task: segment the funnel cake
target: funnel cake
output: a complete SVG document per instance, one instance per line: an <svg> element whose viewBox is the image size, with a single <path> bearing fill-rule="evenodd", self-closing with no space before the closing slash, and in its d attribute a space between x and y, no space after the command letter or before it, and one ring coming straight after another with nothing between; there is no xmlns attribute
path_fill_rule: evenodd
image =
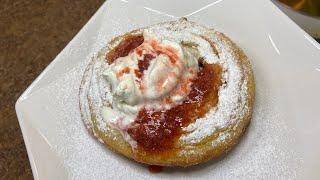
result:
<svg viewBox="0 0 320 180"><path fill-rule="evenodd" d="M132 31L111 40L106 47L99 51L86 68L79 92L81 116L88 130L101 142L111 149L139 162L153 165L168 166L191 166L212 159L217 158L227 153L239 140L249 123L251 118L254 98L254 82L252 69L250 63L244 53L224 34L189 21L184 18L176 21L166 22Z"/></svg>

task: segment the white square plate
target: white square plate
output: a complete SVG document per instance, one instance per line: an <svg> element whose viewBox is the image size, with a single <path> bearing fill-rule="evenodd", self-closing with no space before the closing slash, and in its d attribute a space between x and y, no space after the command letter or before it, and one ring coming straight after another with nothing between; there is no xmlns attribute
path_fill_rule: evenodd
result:
<svg viewBox="0 0 320 180"><path fill-rule="evenodd" d="M98 11L78 34L21 96L16 104L16 109L35 179L158 179L163 178L192 179L320 179L320 105L320 46L269 1L261 0L205 0L199 1L171 0L108 0ZM158 174L151 174L144 165L139 164L113 153L104 147L88 134L80 118L78 104L78 89L83 71L90 58L114 36L136 28L146 26L160 22L179 18L185 16L191 20L223 32L233 39L246 53L252 62L254 70L256 83L256 100L252 122L245 135L237 147L225 157L217 161L185 169L175 168L168 168Z"/></svg>

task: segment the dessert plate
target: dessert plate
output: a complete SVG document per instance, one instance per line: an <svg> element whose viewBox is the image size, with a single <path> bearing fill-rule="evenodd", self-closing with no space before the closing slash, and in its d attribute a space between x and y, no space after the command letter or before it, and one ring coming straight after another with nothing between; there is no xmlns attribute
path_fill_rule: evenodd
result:
<svg viewBox="0 0 320 180"><path fill-rule="evenodd" d="M262 0L205 0L201 1L167 0L110 0L105 3L67 46L18 99L16 109L29 157L33 173L35 179L170 179L209 179L320 179L320 141L316 138L320 136L320 82L320 46L307 34L296 25L271 2ZM160 22L181 18L186 17L191 20L223 32L241 47L252 62L255 75L256 87L256 99L252 121L245 135L236 148L223 158L190 168L166 168L163 172L156 174L150 173L147 167L125 158L108 150L89 135L80 118L78 95L78 90L82 74L91 57L113 37L128 31Z"/></svg>

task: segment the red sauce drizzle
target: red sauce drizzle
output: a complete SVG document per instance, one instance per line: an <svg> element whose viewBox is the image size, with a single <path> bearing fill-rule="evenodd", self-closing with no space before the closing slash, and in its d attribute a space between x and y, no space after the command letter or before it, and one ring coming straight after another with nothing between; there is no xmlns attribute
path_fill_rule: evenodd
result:
<svg viewBox="0 0 320 180"><path fill-rule="evenodd" d="M118 46L117 46L109 52L106 56L106 58L109 64L113 63L116 59L120 57L124 57L128 55L130 51L136 48L144 42L144 39L142 35L128 35L124 37L124 40L120 42Z"/></svg>
<svg viewBox="0 0 320 180"><path fill-rule="evenodd" d="M150 54L145 54L143 60L139 60L138 65L138 69L135 69L134 71L138 79L136 80L139 86L139 89L143 92L145 91L145 87L141 80L143 75L143 71L148 69L148 68L150 65L150 61L154 58L156 58L152 55Z"/></svg>
<svg viewBox="0 0 320 180"><path fill-rule="evenodd" d="M158 54L165 54L169 57L170 61L174 64L177 61L178 57L177 53L175 49L169 46L163 47L159 45L157 41L153 40L150 40L150 43L153 48L156 52Z"/></svg>
<svg viewBox="0 0 320 180"><path fill-rule="evenodd" d="M153 165L149 165L148 168L151 173L158 173L162 172L163 168L162 166Z"/></svg>
<svg viewBox="0 0 320 180"><path fill-rule="evenodd" d="M144 57L144 59L143 60L138 62L139 71L142 72L145 70L147 70L150 64L150 61L155 58L153 55L149 54L145 54Z"/></svg>
<svg viewBox="0 0 320 180"><path fill-rule="evenodd" d="M134 71L137 77L140 79L142 78L142 72L139 71L139 69L135 69Z"/></svg>
<svg viewBox="0 0 320 180"><path fill-rule="evenodd" d="M125 67L125 68L121 70L121 71L116 74L116 75L118 78L124 75L125 74L126 74L130 72L130 68L129 67Z"/></svg>
<svg viewBox="0 0 320 180"><path fill-rule="evenodd" d="M205 115L209 108L215 106L217 102L217 97L218 89L221 84L221 68L217 65L204 64L204 65L197 74L196 78L192 80L191 91L183 103L168 110L160 111L153 111L144 109L140 111L132 126L127 131L130 136L137 142L139 147L148 152L161 152L172 149L176 141L182 134L181 128L186 126L191 122Z"/></svg>
<svg viewBox="0 0 320 180"><path fill-rule="evenodd" d="M160 54L164 54L168 56L171 63L175 64L178 59L177 50L170 46L162 46L155 40L151 39L144 43L140 46L136 48L136 53L141 56L143 53L144 52L145 53L144 58L142 61L139 61L139 70L141 73L148 68L150 64L150 59L151 61L154 57L155 58L153 54L159 55ZM152 48L149 47L151 46Z"/></svg>
<svg viewBox="0 0 320 180"><path fill-rule="evenodd" d="M199 59L200 68L195 79L192 80L191 90L189 94L182 104L165 111L152 111L144 109L141 110L132 126L127 130L128 134L138 143L138 148L146 152L154 153L165 152L172 152L176 142L183 132L182 132L181 128L186 126L197 119L204 116L210 108L215 106L218 101L218 89L222 84L221 80L222 68L218 65L212 65L204 63ZM130 51L136 48L143 43L144 40L142 35L127 35L121 43L106 55L107 62L111 64L119 57L123 57L128 55ZM163 48L159 48L156 43L151 43L154 49L159 53L163 53L167 55L172 63L175 63L177 57L175 49L169 47ZM139 70L135 69L136 76L141 78L143 71L149 67L150 61L154 57L148 55L140 62ZM142 89L146 88L141 86ZM125 73L128 70L124 70Z"/></svg>

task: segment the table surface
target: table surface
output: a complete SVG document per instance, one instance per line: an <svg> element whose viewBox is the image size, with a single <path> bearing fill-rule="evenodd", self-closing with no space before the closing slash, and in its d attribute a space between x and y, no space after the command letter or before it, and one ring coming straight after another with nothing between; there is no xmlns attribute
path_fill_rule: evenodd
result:
<svg viewBox="0 0 320 180"><path fill-rule="evenodd" d="M57 0L0 0L0 97L0 179L33 179L24 143L15 112L14 105L17 99L28 86L67 44L76 34L102 4L105 0L79 0L75 1Z"/></svg>
<svg viewBox="0 0 320 180"><path fill-rule="evenodd" d="M102 4L105 0L79 0L75 1L57 0L0 0L0 99L0 179L33 179L24 143L15 112L14 106L17 99L21 94L41 72L69 42Z"/></svg>

